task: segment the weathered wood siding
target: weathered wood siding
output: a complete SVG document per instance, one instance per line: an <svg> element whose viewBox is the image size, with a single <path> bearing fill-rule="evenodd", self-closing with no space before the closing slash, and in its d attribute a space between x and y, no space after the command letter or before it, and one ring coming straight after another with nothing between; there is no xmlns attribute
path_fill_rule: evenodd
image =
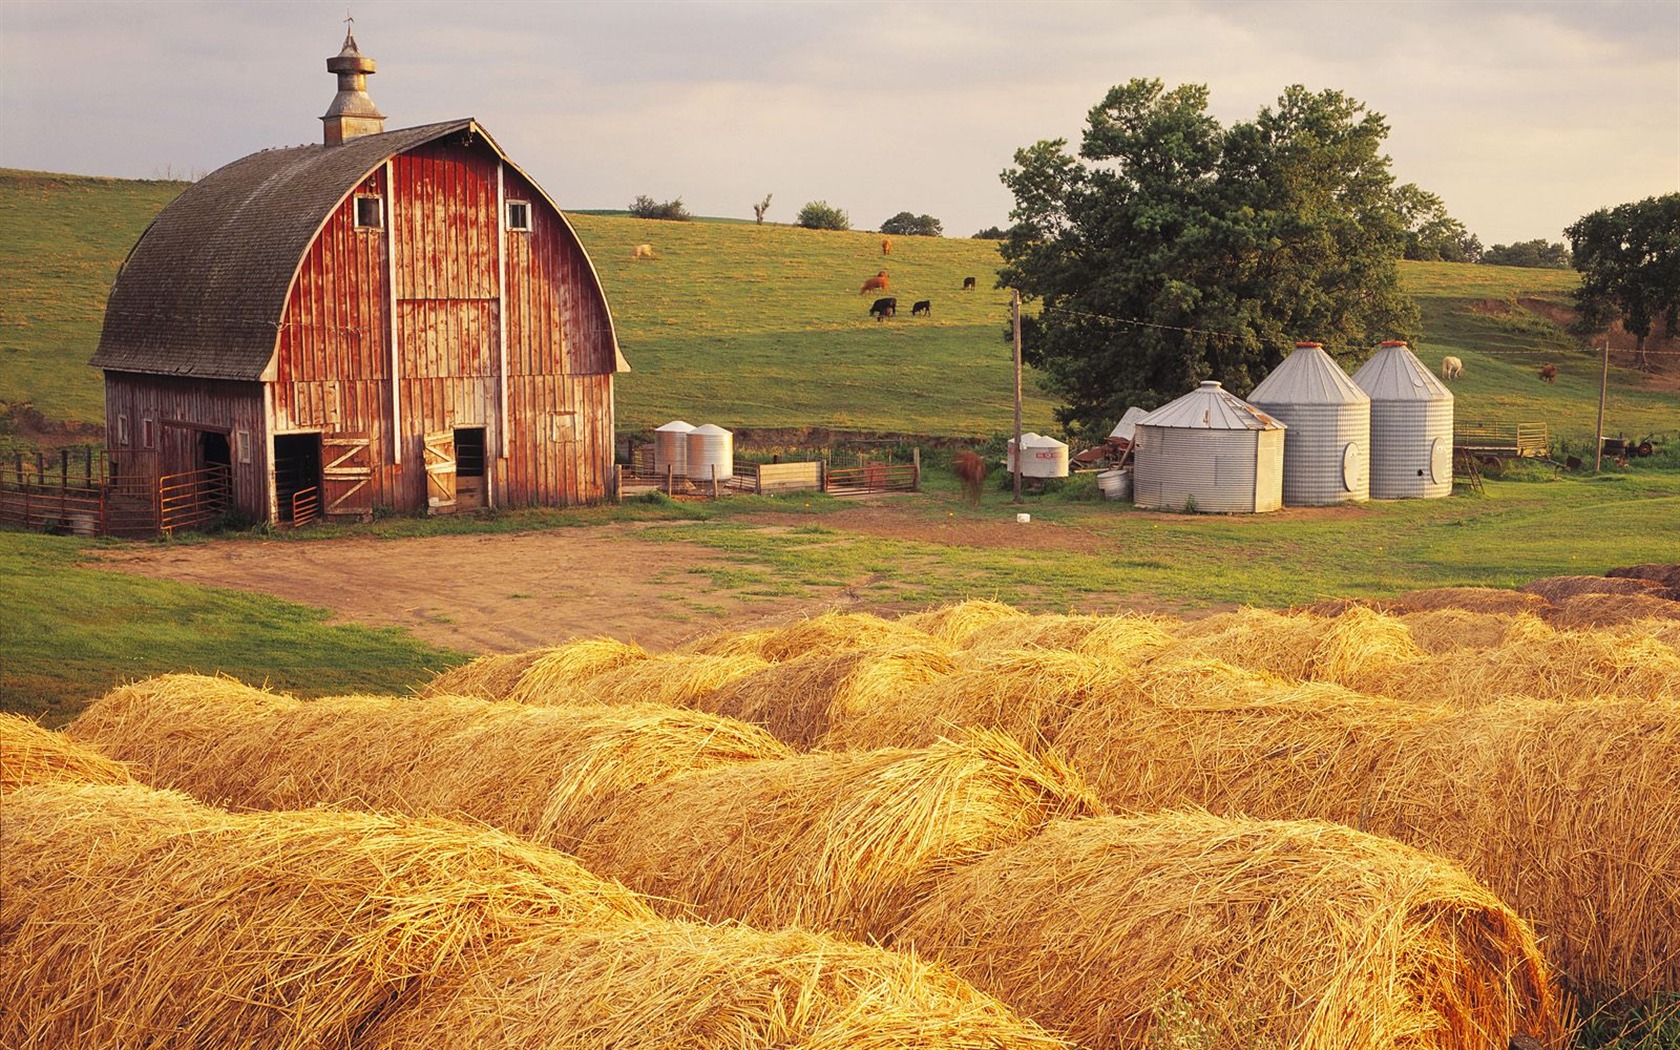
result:
<svg viewBox="0 0 1680 1050"><path fill-rule="evenodd" d="M263 431L262 388L260 384L106 371L105 377L108 447L125 472L132 466L143 468L150 480L199 468L197 431L212 431L226 435L231 452L233 503L239 514L258 522L270 519L268 446ZM149 420L151 445L145 445ZM149 454L124 456L136 452Z"/></svg>
<svg viewBox="0 0 1680 1050"><path fill-rule="evenodd" d="M528 232L507 231L507 342L510 432L508 460L501 465L511 506L602 502L611 492L614 439L613 377L616 362L607 307L584 251L564 219L513 169L505 173L505 197L531 202L531 228Z"/></svg>

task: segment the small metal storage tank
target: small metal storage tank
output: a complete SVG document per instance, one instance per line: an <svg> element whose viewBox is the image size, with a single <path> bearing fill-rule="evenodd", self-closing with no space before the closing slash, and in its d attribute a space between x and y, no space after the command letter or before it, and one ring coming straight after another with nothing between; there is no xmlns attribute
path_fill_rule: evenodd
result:
<svg viewBox="0 0 1680 1050"><path fill-rule="evenodd" d="M1249 404L1285 424L1282 501L1289 506L1317 506L1370 499L1369 469L1371 434L1371 400L1317 343L1296 343L1296 349L1248 395Z"/></svg>
<svg viewBox="0 0 1680 1050"><path fill-rule="evenodd" d="M1046 478L1057 478L1069 476L1069 454L1067 445L1053 438L1032 432L1024 432L1021 437L1022 450L1020 472L1023 477ZM1007 469L1014 472L1016 460L1015 440L1011 438L1008 443Z"/></svg>
<svg viewBox="0 0 1680 1050"><path fill-rule="evenodd" d="M1371 399L1371 440L1370 495L1376 499L1435 498L1452 494L1453 394L1401 341L1388 341L1353 375L1353 380Z"/></svg>
<svg viewBox="0 0 1680 1050"><path fill-rule="evenodd" d="M689 479L698 482L706 482L713 479L726 480L733 477L732 432L711 424L706 424L695 428L687 434L687 475Z"/></svg>
<svg viewBox="0 0 1680 1050"><path fill-rule="evenodd" d="M654 466L657 473L663 477L668 469L675 476L687 476L687 435L696 428L682 420L675 420L655 429L654 456Z"/></svg>
<svg viewBox="0 0 1680 1050"><path fill-rule="evenodd" d="M1134 502L1140 507L1180 510L1191 504L1197 511L1231 513L1261 512L1281 509L1285 425L1226 391L1215 381L1205 381L1195 390L1145 416L1134 425Z"/></svg>

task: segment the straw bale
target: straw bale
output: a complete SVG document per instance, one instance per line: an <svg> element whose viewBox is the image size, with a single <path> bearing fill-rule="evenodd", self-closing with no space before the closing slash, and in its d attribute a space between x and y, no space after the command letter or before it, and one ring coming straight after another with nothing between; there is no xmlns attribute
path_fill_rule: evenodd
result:
<svg viewBox="0 0 1680 1050"><path fill-rule="evenodd" d="M1531 929L1499 899L1452 864L1399 844L1327 823L1227 820L1203 813L1185 812L1058 822L1034 838L998 851L944 880L901 931L898 941L939 960L1032 1018L1093 1050L1179 1044L1162 1007L1177 998L1213 1047L1283 1046L1324 1050L1488 1050L1522 1034L1558 1050L1566 1045L1566 1020Z"/></svg>
<svg viewBox="0 0 1680 1050"><path fill-rule="evenodd" d="M762 659L762 647L776 635L778 628L766 627L747 630L728 629L704 635L676 647L674 652L698 655L727 656L748 656Z"/></svg>
<svg viewBox="0 0 1680 1050"><path fill-rule="evenodd" d="M1537 594L1555 605L1564 599L1583 594L1631 595L1660 592L1666 588L1661 582L1639 578L1616 578L1588 575L1561 575L1534 580L1518 588L1520 592Z"/></svg>
<svg viewBox="0 0 1680 1050"><path fill-rule="evenodd" d="M1497 612L1480 612L1455 608L1443 608L1401 614L1397 617L1409 630L1415 643L1426 653L1435 654L1461 648L1495 648L1503 643L1515 618L1512 614ZM1515 616L1532 615L1524 613Z"/></svg>
<svg viewBox="0 0 1680 1050"><path fill-rule="evenodd" d="M1207 658L1295 679L1332 682L1363 691L1371 691L1372 683L1387 680L1397 668L1406 667L1426 655L1414 642L1411 634L1396 617L1354 606L1334 618L1283 614L1249 608L1189 625L1179 631L1178 641L1163 652L1160 659Z"/></svg>
<svg viewBox="0 0 1680 1050"><path fill-rule="evenodd" d="M1025 613L1003 602L981 599L972 599L901 616L899 622L913 627L960 648L977 631L1000 621L1025 617Z"/></svg>
<svg viewBox="0 0 1680 1050"><path fill-rule="evenodd" d="M7 990L6 1010L0 1011L0 1045L25 1050L67 1047L272 1047L281 1050L347 1047L415 982L512 935L652 920L646 905L620 886L592 876L562 854L503 835L453 824L327 811L234 815L145 787L42 784L8 792L0 802L0 941L0 978Z"/></svg>
<svg viewBox="0 0 1680 1050"><path fill-rule="evenodd" d="M978 856L1032 834L1051 819L1100 812L1104 809L1070 769L1053 756L1033 756L1003 734L976 731L961 741L943 741L927 749L803 754L790 759L699 773L622 795L617 809L593 828L576 852L585 865L650 895L690 905L699 916L767 927L794 925L861 938L884 938L941 877Z"/></svg>
<svg viewBox="0 0 1680 1050"><path fill-rule="evenodd" d="M774 932L676 922L658 922L557 936L541 936L498 948L484 963L430 981L409 1007L392 1013L363 1044L371 1050L622 1050L633 1046L676 1050L958 1050L1072 1050L1067 1045L943 969L901 954L794 929Z"/></svg>
<svg viewBox="0 0 1680 1050"><path fill-rule="evenodd" d="M504 698L525 703L543 703L546 695L566 692L570 688L592 680L600 675L647 659L650 655L639 645L603 637L578 640L547 650L525 670L511 689L494 699Z"/></svg>
<svg viewBox="0 0 1680 1050"><path fill-rule="evenodd" d="M1680 652L1680 620L1661 618L1644 618L1603 625L1595 630L1605 637L1642 639L1658 643Z"/></svg>
<svg viewBox="0 0 1680 1050"><path fill-rule="evenodd" d="M1194 804L1221 814L1277 819L1318 818L1338 821L1448 857L1488 884L1538 928L1556 965L1582 987L1610 993L1630 989L1646 993L1680 987L1680 800L1680 702L1669 700L1514 701L1464 709L1354 694L1322 684L1275 687L1269 696L1258 683L1195 697L1175 696L1146 679L1121 692L1095 698L1070 720L1059 743L1104 801L1119 810L1151 810ZM1180 679L1211 672L1188 667L1175 672ZM1170 683L1174 668L1151 668Z"/></svg>
<svg viewBox="0 0 1680 1050"><path fill-rule="evenodd" d="M1620 578L1632 578L1652 580L1669 589L1680 589L1680 563L1647 563L1639 565L1613 568L1605 572L1605 577Z"/></svg>
<svg viewBox="0 0 1680 1050"><path fill-rule="evenodd" d="M568 692L530 698L533 703L654 704L703 710L718 710L713 695L740 680L773 666L762 658L748 653L730 655L703 655L684 653L666 653L602 673Z"/></svg>
<svg viewBox="0 0 1680 1050"><path fill-rule="evenodd" d="M1392 611L1401 613L1426 611L1444 608L1454 608L1479 612L1501 612L1511 614L1526 612L1538 614L1543 612L1549 603L1541 596L1503 588L1475 587L1440 587L1409 591L1389 600Z"/></svg>
<svg viewBox="0 0 1680 1050"><path fill-rule="evenodd" d="M503 699L516 687L520 678L536 661L553 652L553 648L541 648L513 654L487 654L437 675L417 691L423 696L444 695L476 696L486 699Z"/></svg>
<svg viewBox="0 0 1680 1050"><path fill-rule="evenodd" d="M1035 649L1005 649L979 652L950 675L885 703L854 709L833 720L821 746L837 750L895 747L926 747L971 727L999 730L1035 749L1053 745L1071 713L1115 678L1133 673L1130 668L1070 651Z"/></svg>
<svg viewBox="0 0 1680 1050"><path fill-rule="evenodd" d="M169 676L153 694L144 682L113 691L91 705L71 729L78 737L95 741L111 753L142 761L151 781L238 809L289 809L325 804L470 820L562 848L571 848L619 793L699 770L790 756L790 750L759 729L710 714L646 705L552 709L458 697L335 697L304 701L251 689L232 717L222 717L195 700L180 676ZM174 748L174 727L197 725L188 748Z"/></svg>
<svg viewBox="0 0 1680 1050"><path fill-rule="evenodd" d="M132 779L127 766L71 739L62 733L44 728L31 719L16 714L0 712L0 793L32 784L50 782L98 784L127 784Z"/></svg>
<svg viewBox="0 0 1680 1050"><path fill-rule="evenodd" d="M1533 617L1518 617L1498 648L1454 650L1395 666L1374 669L1361 680L1362 690L1428 703L1475 705L1506 697L1525 697L1537 700L1566 700L1614 696L1680 699L1680 652L1652 638L1625 637L1594 630L1557 630Z"/></svg>
<svg viewBox="0 0 1680 1050"><path fill-rule="evenodd" d="M678 651L698 654L727 655L751 654L771 662L783 662L811 652L853 651L907 644L928 644L930 636L912 625L866 613L827 611L814 616L805 616L786 624L741 632L724 632L704 637L678 647Z"/></svg>
<svg viewBox="0 0 1680 1050"><path fill-rule="evenodd" d="M989 653L1028 648L1076 651L1114 661L1142 661L1172 642L1172 636L1166 628L1169 622L1157 617L1136 615L1046 614L1003 619L972 633L962 648L972 653Z"/></svg>
<svg viewBox="0 0 1680 1050"><path fill-rule="evenodd" d="M836 726L883 711L894 711L959 668L945 643L926 640L918 644L900 644L885 648L834 653L812 652L733 680L700 705L703 709L765 727L771 734L798 748L811 748Z"/></svg>
<svg viewBox="0 0 1680 1050"><path fill-rule="evenodd" d="M1555 609L1548 612L1545 618L1554 627L1571 629L1604 627L1631 621L1658 620L1680 620L1680 602L1663 596L1662 592L1617 594L1587 592L1558 600Z"/></svg>

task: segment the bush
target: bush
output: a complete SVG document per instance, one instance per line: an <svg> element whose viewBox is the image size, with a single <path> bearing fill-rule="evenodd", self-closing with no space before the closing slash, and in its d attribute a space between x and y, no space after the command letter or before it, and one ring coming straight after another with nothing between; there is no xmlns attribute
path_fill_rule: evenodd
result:
<svg viewBox="0 0 1680 1050"><path fill-rule="evenodd" d="M847 212L829 205L826 201L812 201L804 205L799 212L796 222L799 226L810 229L833 230L845 231L851 228Z"/></svg>
<svg viewBox="0 0 1680 1050"><path fill-rule="evenodd" d="M907 211L903 211L884 222L880 228L882 234L909 236L927 236L938 237L942 235L942 223L930 215L916 216Z"/></svg>
<svg viewBox="0 0 1680 1050"><path fill-rule="evenodd" d="M638 195L629 208L630 214L637 218L677 221L687 221L693 218L679 198L661 203L646 195Z"/></svg>
<svg viewBox="0 0 1680 1050"><path fill-rule="evenodd" d="M1479 260L1482 264L1534 268L1569 269L1572 263L1571 252L1561 242L1550 242L1540 238L1509 245L1495 245L1483 252Z"/></svg>

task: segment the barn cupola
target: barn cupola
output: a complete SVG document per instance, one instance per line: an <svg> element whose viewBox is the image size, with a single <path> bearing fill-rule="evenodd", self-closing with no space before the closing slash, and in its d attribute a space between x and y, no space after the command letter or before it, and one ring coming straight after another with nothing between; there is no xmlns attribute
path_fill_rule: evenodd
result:
<svg viewBox="0 0 1680 1050"><path fill-rule="evenodd" d="M337 145L355 138L384 132L384 118L366 91L366 77L376 72L375 60L361 54L354 39L352 29L348 30L340 54L326 60L328 71L337 75L338 91L327 112L320 118L324 124L324 144Z"/></svg>

